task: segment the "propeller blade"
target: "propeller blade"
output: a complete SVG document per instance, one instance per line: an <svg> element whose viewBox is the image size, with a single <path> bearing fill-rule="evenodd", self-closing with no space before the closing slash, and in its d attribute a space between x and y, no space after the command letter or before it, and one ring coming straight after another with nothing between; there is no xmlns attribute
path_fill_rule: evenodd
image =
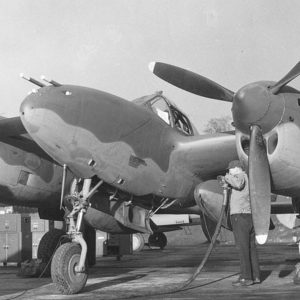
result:
<svg viewBox="0 0 300 300"><path fill-rule="evenodd" d="M271 208L271 194L270 173L266 147L263 138L262 132L259 126L255 125L252 125L250 138L249 161L249 187L253 221L257 242L260 244L264 244L267 239L269 229Z"/></svg>
<svg viewBox="0 0 300 300"><path fill-rule="evenodd" d="M286 75L273 86L270 89L270 91L274 94L278 93L280 89L298 76L300 75L300 62L298 62Z"/></svg>
<svg viewBox="0 0 300 300"><path fill-rule="evenodd" d="M182 89L197 95L209 98L231 102L233 101L233 97L234 93L211 80L207 78L192 72L172 65L159 62L153 62L149 64L149 69L157 76L175 86Z"/></svg>

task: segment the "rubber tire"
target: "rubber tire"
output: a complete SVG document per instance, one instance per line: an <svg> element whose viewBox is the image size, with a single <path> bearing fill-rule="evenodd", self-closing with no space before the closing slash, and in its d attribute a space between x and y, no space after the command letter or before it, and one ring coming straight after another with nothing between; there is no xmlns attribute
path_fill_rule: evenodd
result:
<svg viewBox="0 0 300 300"><path fill-rule="evenodd" d="M145 242L143 235L140 233L136 233L132 234L132 248L133 252L138 252L142 250L144 248ZM136 244L134 240L134 239L136 239Z"/></svg>
<svg viewBox="0 0 300 300"><path fill-rule="evenodd" d="M47 267L46 272L45 270L44 275L49 277L50 275L50 262L48 265L48 263L52 257L57 246L61 238L65 233L65 231L58 229L51 229L51 230L45 233L41 239L38 248L37 254L37 258L42 260L43 263L46 263Z"/></svg>
<svg viewBox="0 0 300 300"><path fill-rule="evenodd" d="M166 247L167 243L167 238L165 234L160 232L156 232L158 233L153 233L153 234L149 236L148 241L149 247L158 247L162 250Z"/></svg>
<svg viewBox="0 0 300 300"><path fill-rule="evenodd" d="M80 258L81 248L79 244L75 243L65 243L58 248L52 260L51 267L51 276L54 284L57 290L61 292L62 294L67 295L75 294L81 291L84 287L86 283L88 277L87 270L82 273L75 273L75 267L79 262Z"/></svg>

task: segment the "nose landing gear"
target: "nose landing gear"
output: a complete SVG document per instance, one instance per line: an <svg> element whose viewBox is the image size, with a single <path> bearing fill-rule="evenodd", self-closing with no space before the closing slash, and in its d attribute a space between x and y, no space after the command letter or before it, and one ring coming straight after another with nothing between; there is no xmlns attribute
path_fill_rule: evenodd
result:
<svg viewBox="0 0 300 300"><path fill-rule="evenodd" d="M83 237L82 231L82 223L83 217L89 206L89 199L96 191L103 181L99 181L91 190L91 179L85 179L83 185L81 192L77 192L78 188L78 184L71 194L64 198L66 206L72 209L65 217L68 228L67 233L71 241L71 242L61 245L56 251L52 260L51 269L51 275L53 282L58 290L63 294L73 294L77 293L83 289L86 283L88 277L86 263L87 249L87 245Z"/></svg>
<svg viewBox="0 0 300 300"><path fill-rule="evenodd" d="M63 294L75 294L82 290L86 283L88 276L86 268L80 272L76 271L76 270L80 264L81 248L79 244L74 242L64 244L57 249L53 258L51 266L51 276L56 288Z"/></svg>

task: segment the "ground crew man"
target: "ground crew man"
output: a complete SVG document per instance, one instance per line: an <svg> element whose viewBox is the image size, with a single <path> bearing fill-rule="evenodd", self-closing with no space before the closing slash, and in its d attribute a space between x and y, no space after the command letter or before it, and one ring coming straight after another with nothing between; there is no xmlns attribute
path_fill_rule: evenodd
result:
<svg viewBox="0 0 300 300"><path fill-rule="evenodd" d="M255 233L252 218L249 194L248 175L243 171L243 167L240 161L236 160L229 163L228 172L224 178L231 188L231 192L229 204L230 210L230 217L234 236L236 245L239 252L240 264L240 275L237 281L233 282L233 286L248 286L254 284L260 283L260 273L255 241Z"/></svg>

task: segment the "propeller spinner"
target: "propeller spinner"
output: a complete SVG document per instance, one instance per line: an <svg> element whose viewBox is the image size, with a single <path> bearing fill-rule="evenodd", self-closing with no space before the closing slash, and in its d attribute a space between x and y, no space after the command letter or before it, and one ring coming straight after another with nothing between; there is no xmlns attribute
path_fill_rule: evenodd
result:
<svg viewBox="0 0 300 300"><path fill-rule="evenodd" d="M284 109L279 91L287 84L296 77L300 75L300 62L278 82L258 82L247 85L235 93L225 88L213 81L207 78L187 70L160 62L156 62L149 65L150 70L156 75L162 79L180 88L197 95L218 100L233 102L232 109L233 120L236 128L242 132L250 135L250 145L248 161L249 167L249 182L250 198L253 215L253 220L257 241L261 244L265 243L268 235L270 218L270 207L271 191L270 170L266 147L263 136L264 133L268 132L279 123Z"/></svg>

